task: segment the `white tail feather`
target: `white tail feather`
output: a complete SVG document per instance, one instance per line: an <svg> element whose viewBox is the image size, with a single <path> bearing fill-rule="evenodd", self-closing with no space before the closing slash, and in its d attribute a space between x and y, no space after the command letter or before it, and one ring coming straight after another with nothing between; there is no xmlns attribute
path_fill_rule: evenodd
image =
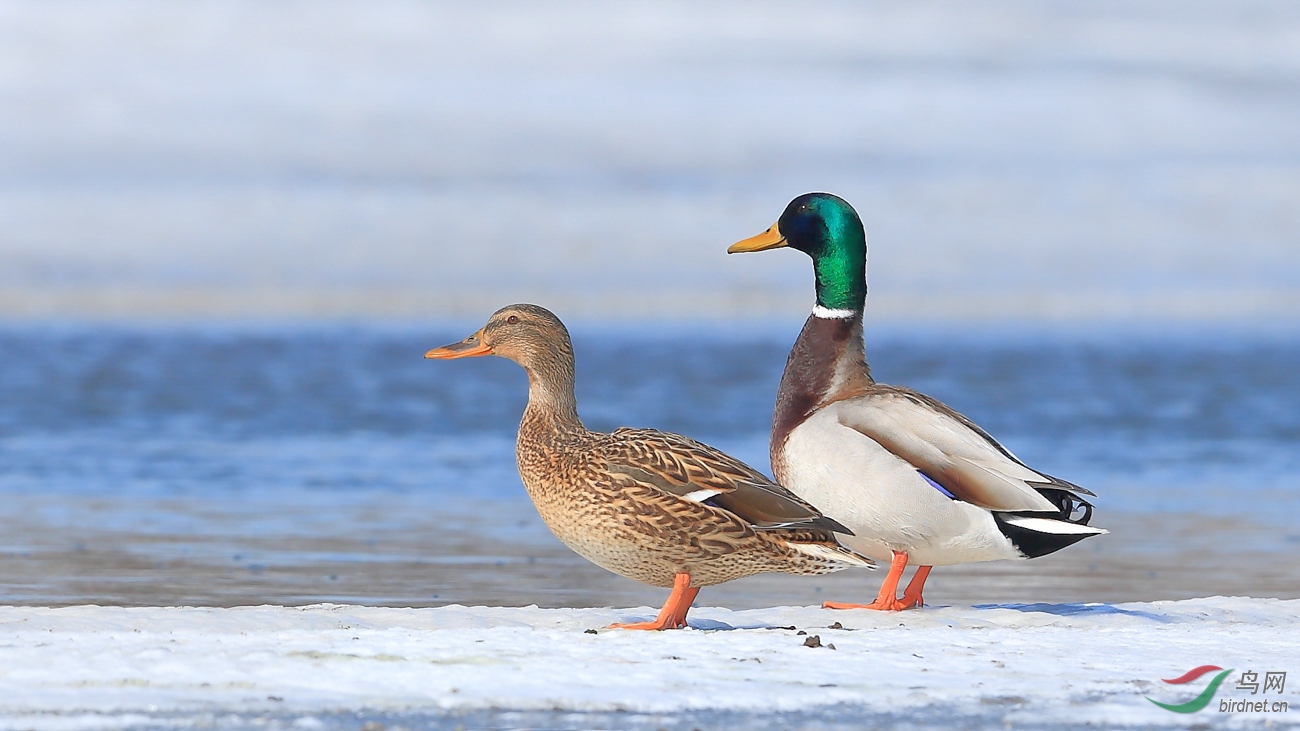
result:
<svg viewBox="0 0 1300 731"><path fill-rule="evenodd" d="M1041 533L1061 535L1095 535L1109 533L1106 530L1089 526L1057 520L1045 518L1017 516L1003 516L1003 521L1011 525Z"/></svg>

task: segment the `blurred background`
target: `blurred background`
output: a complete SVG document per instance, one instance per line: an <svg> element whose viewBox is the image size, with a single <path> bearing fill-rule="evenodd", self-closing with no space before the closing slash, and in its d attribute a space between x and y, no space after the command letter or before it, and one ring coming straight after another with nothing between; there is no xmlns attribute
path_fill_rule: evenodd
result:
<svg viewBox="0 0 1300 731"><path fill-rule="evenodd" d="M582 411L590 427L654 426L705 439L765 469L771 406L786 351L813 299L807 259L794 251L727 258L726 246L769 226L797 193L832 190L857 206L871 241L868 353L880 380L916 386L968 414L1031 464L1098 491L1097 523L1114 531L1037 562L968 566L937 573L926 598L940 602L1162 599L1225 593L1300 597L1295 514L1300 498L1300 6L1287 2L565 2L0 2L0 601L26 603L229 604L310 602L658 605L662 593L602 573L561 548L539 523L514 475L513 433L525 394L523 374L508 362L423 363L423 350L462 337L503 303L534 300L575 326ZM760 577L708 592L702 602L746 606L872 595L876 579L842 574L823 581Z"/></svg>
<svg viewBox="0 0 1300 731"><path fill-rule="evenodd" d="M726 259L726 244L769 226L792 196L811 190L833 190L857 205L869 231L873 317L1296 321L1300 310L1300 8L1289 2L688 3L508 2L10 2L0 3L0 312L13 316L479 316L504 301L543 300L573 316L767 317L807 306L807 264L795 254Z"/></svg>

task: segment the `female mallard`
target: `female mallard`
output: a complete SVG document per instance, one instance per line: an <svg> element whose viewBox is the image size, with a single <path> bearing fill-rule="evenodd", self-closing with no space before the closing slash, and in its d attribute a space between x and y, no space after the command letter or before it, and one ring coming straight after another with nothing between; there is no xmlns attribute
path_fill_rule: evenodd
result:
<svg viewBox="0 0 1300 731"><path fill-rule="evenodd" d="M866 239L860 219L848 202L827 193L811 193L793 199L777 222L764 233L732 245L729 254L790 246L813 258L817 301L789 356L778 392L769 451L776 480L799 496L813 502L857 533L843 544L875 558L891 560L891 569L875 601L869 605L826 603L827 608L904 609L923 605L922 589L932 566L1001 559L1023 559L1046 555L1104 530L1087 526L1093 506L1078 495L1094 493L1029 468L972 421L938 401L909 389L876 383L871 376L863 351L862 318L866 294ZM900 600L895 593L908 560L921 564Z"/></svg>
<svg viewBox="0 0 1300 731"><path fill-rule="evenodd" d="M873 567L873 562L839 545L831 531L848 533L847 529L748 466L712 448L679 435L647 429L620 428L609 434L588 431L578 417L574 389L574 357L567 329L549 310L523 303L498 310L483 328L463 341L427 352L426 358L442 360L495 354L520 364L529 375L529 398L517 436L517 462L524 486L547 526L568 547L604 569L655 586L673 588L655 622L612 625L616 628L658 630L682 627L699 588L759 573L824 574L852 567Z"/></svg>

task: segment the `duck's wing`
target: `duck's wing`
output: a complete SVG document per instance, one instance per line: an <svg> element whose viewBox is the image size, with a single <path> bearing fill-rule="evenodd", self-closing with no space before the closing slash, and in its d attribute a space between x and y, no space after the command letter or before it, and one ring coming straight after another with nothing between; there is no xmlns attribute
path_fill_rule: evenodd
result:
<svg viewBox="0 0 1300 731"><path fill-rule="evenodd" d="M895 455L912 465L926 477L960 500L992 511L1061 512L1063 506L1049 499L1041 490L1094 494L1080 487L1029 468L969 419L936 400L906 388L877 385L869 393L836 403L839 423L870 438Z"/></svg>
<svg viewBox="0 0 1300 731"><path fill-rule="evenodd" d="M758 529L817 529L853 535L851 531L838 522L823 515L816 508L747 465L713 448L680 435L648 429L621 428L613 432L603 451L608 471L630 481L651 486L675 496L727 511Z"/></svg>

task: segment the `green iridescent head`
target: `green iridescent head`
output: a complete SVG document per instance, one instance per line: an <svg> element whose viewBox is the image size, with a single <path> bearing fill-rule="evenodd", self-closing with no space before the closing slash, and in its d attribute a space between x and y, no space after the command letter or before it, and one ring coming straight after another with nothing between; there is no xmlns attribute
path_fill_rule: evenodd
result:
<svg viewBox="0 0 1300 731"><path fill-rule="evenodd" d="M866 240L862 223L851 205L839 197L826 193L807 193L792 200L776 224L762 234L737 243L728 249L728 253L758 251L787 246L804 252L812 258L815 270L817 303L822 308L841 311L862 311L866 295Z"/></svg>

